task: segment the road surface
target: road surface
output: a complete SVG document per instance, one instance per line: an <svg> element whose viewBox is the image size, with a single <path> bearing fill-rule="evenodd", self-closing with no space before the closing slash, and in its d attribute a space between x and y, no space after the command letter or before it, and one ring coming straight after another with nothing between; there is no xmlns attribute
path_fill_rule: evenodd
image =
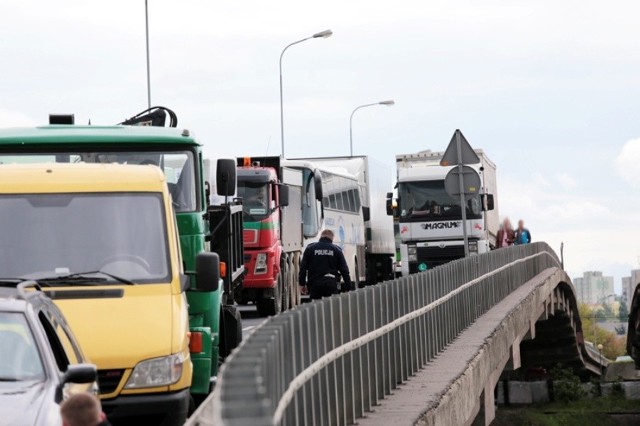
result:
<svg viewBox="0 0 640 426"><path fill-rule="evenodd" d="M255 305L249 304L244 306L240 305L238 308L240 312L242 317L243 339L249 335L253 329L264 322L268 317L260 317L257 312Z"/></svg>

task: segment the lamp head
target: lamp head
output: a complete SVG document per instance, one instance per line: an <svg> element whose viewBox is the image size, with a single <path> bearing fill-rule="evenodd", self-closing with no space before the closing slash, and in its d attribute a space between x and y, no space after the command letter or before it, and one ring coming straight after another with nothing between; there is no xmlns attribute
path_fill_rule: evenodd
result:
<svg viewBox="0 0 640 426"><path fill-rule="evenodd" d="M395 104L394 100L387 100L379 102L380 105L393 106Z"/></svg>
<svg viewBox="0 0 640 426"><path fill-rule="evenodd" d="M322 31L315 34L313 34L312 38L327 38L331 36L332 36L333 32L329 29L328 30Z"/></svg>

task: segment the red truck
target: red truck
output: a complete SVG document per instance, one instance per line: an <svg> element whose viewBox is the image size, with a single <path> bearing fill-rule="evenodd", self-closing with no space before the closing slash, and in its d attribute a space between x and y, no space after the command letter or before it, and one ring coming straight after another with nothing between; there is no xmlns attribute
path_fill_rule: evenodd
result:
<svg viewBox="0 0 640 426"><path fill-rule="evenodd" d="M244 262L247 273L241 285L234 290L234 297L237 303L242 304L254 302L260 316L275 315L300 303L300 294L298 289L297 280L303 245L302 220L302 191L303 179L301 171L281 166L281 157L263 157L257 158L246 157L238 158L237 181L237 196L243 200L243 216Z"/></svg>

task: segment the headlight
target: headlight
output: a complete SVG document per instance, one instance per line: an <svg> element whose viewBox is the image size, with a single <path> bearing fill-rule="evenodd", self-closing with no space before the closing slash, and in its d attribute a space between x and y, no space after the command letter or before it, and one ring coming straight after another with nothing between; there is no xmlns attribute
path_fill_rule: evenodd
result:
<svg viewBox="0 0 640 426"><path fill-rule="evenodd" d="M127 382L125 389L131 389L164 386L176 383L181 378L184 361L182 353L169 356L146 360L137 364Z"/></svg>
<svg viewBox="0 0 640 426"><path fill-rule="evenodd" d="M258 253L256 259L255 267L254 270L254 274L263 274L267 272L267 253Z"/></svg>
<svg viewBox="0 0 640 426"><path fill-rule="evenodd" d="M409 246L407 247L408 253L408 260L411 261L417 261L417 247L415 246Z"/></svg>

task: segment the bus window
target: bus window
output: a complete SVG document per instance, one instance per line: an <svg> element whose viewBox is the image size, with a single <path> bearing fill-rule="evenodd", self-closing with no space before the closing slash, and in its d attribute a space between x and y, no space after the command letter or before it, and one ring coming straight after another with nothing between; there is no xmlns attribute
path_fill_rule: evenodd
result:
<svg viewBox="0 0 640 426"><path fill-rule="evenodd" d="M347 194L347 195L349 202L349 211L357 213L358 211L356 204L355 197L355 190L349 190Z"/></svg>
<svg viewBox="0 0 640 426"><path fill-rule="evenodd" d="M337 202L336 209L341 211L345 210L343 200L342 193L338 193L337 195L336 193L336 200Z"/></svg>

